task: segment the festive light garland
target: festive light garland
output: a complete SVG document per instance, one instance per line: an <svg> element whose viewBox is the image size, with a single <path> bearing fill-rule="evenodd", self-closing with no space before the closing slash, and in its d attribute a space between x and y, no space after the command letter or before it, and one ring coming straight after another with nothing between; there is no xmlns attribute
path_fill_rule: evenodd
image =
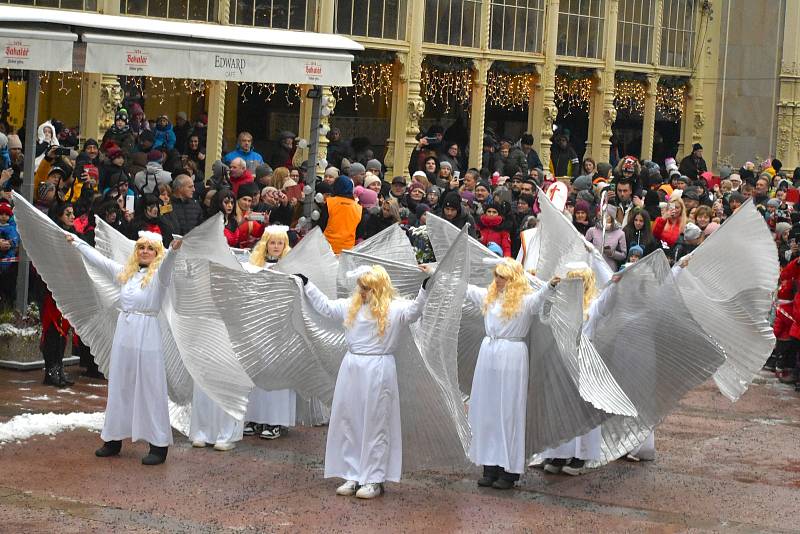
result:
<svg viewBox="0 0 800 534"><path fill-rule="evenodd" d="M614 91L614 105L617 110L627 110L632 116L643 116L646 97L646 84L640 80L632 79L616 79Z"/></svg>
<svg viewBox="0 0 800 534"><path fill-rule="evenodd" d="M574 109L580 109L588 112L593 84L592 78L584 78L570 77L559 74L557 74L555 78L554 103L560 108L564 104L567 108L567 114Z"/></svg>
<svg viewBox="0 0 800 534"><path fill-rule="evenodd" d="M686 85L672 86L659 84L656 93L656 109L665 119L676 123L680 121L684 112L686 89Z"/></svg>
<svg viewBox="0 0 800 534"><path fill-rule="evenodd" d="M473 73L469 60L454 59L450 61L444 61L433 58L427 58L422 66L421 81L421 93L424 99L431 104L443 106L445 112L450 111L453 106L457 105L467 109L471 99L471 92L473 80Z"/></svg>
<svg viewBox="0 0 800 534"><path fill-rule="evenodd" d="M531 73L519 73L515 74L511 73L501 72L492 69L488 71L487 80L487 104L497 106L512 111L526 109L530 100L533 90L533 85L535 81L535 74Z"/></svg>
<svg viewBox="0 0 800 534"><path fill-rule="evenodd" d="M381 98L388 106L393 89L394 67L394 62L366 62L352 65L353 87L332 87L331 91L338 101L342 95L353 95L354 110L358 111L358 103L360 99L369 98L373 104Z"/></svg>

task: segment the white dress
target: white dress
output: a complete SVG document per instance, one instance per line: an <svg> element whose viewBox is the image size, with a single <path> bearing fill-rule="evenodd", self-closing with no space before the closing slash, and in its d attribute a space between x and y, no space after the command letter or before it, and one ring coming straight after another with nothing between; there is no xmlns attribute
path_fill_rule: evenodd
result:
<svg viewBox="0 0 800 534"><path fill-rule="evenodd" d="M396 368L393 353L397 346L403 325L412 323L421 316L427 296L425 289L421 288L415 301L395 300L390 304L387 324L383 337L378 336L377 323L365 305L359 311L352 326L346 327L345 337L348 348L340 366L335 387L327 438L324 476L356 481L360 484L400 481L402 466L402 446L400 408ZM335 320L346 321L351 299L330 300L310 282L305 285L305 294L318 313Z"/></svg>
<svg viewBox="0 0 800 534"><path fill-rule="evenodd" d="M172 443L172 434L169 417L167 384L160 326L158 316L166 289L171 282L175 261L175 253L168 250L157 271L146 287L142 288L141 283L146 270L142 269L138 272L120 288L120 312L115 329L110 356L108 380L108 394L104 425L101 434L102 441L112 441L130 438L134 441L143 440L155 446L166 447ZM111 279L116 279L123 266L107 258L86 243L76 240L76 247L87 261L97 268L105 271Z"/></svg>
<svg viewBox="0 0 800 534"><path fill-rule="evenodd" d="M540 313L542 306L552 292L548 283L538 291L525 296L520 312L508 321L501 318L502 299L497 299L484 316L486 335L481 345L473 379L468 418L472 433L469 455L470 460L478 465L503 467L508 473L523 473L525 464L525 428L528 387L529 357L526 339L534 316ZM466 296L477 308L482 308L488 289L469 285Z"/></svg>
<svg viewBox="0 0 800 534"><path fill-rule="evenodd" d="M248 406L244 421L260 424L277 425L291 427L295 425L297 400L296 391L289 389L267 391L256 386L251 392L248 399ZM252 273L260 272L270 267L270 263L264 266L257 266L248 262L242 264L245 270Z"/></svg>
<svg viewBox="0 0 800 534"><path fill-rule="evenodd" d="M195 381L193 392L189 437L191 441L205 442L209 444L226 443L231 443L242 440L243 435L243 423L225 412L211 399L203 391Z"/></svg>
<svg viewBox="0 0 800 534"><path fill-rule="evenodd" d="M522 231L520 235L521 245L516 259L522 264L525 270L536 270L539 257L541 242L541 233L537 227Z"/></svg>

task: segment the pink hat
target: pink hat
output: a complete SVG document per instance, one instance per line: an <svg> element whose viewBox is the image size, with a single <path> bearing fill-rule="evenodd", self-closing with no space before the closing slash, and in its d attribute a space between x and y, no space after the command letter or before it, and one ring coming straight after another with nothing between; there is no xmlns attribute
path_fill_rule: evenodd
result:
<svg viewBox="0 0 800 534"><path fill-rule="evenodd" d="M703 232L705 237L709 236L720 227L720 224L715 222L709 222Z"/></svg>
<svg viewBox="0 0 800 534"><path fill-rule="evenodd" d="M370 189L365 188L361 188L361 190L356 193L360 205L366 208L370 208L376 206L378 202L378 196L376 192Z"/></svg>

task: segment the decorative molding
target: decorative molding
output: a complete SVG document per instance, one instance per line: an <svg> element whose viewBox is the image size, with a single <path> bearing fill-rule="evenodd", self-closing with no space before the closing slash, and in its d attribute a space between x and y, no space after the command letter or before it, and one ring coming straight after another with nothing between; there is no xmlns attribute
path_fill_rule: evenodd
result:
<svg viewBox="0 0 800 534"><path fill-rule="evenodd" d="M115 75L103 75L100 86L101 117L99 122L101 135L113 125L115 114L122 102L124 94L121 87Z"/></svg>

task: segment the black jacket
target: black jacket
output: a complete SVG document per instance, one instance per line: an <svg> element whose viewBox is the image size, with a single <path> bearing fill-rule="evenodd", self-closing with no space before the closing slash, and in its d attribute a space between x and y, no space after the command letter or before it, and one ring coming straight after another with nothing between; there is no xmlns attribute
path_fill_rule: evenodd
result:
<svg viewBox="0 0 800 534"><path fill-rule="evenodd" d="M203 221L203 214L201 205L197 200L193 199L186 200L176 197L172 197L171 201L172 211L164 217L170 222L173 232L181 235L185 235Z"/></svg>
<svg viewBox="0 0 800 534"><path fill-rule="evenodd" d="M690 154L681 160L679 167L679 172L692 180L695 180L699 178L700 174L707 171L707 165L704 159L695 160L692 154Z"/></svg>

